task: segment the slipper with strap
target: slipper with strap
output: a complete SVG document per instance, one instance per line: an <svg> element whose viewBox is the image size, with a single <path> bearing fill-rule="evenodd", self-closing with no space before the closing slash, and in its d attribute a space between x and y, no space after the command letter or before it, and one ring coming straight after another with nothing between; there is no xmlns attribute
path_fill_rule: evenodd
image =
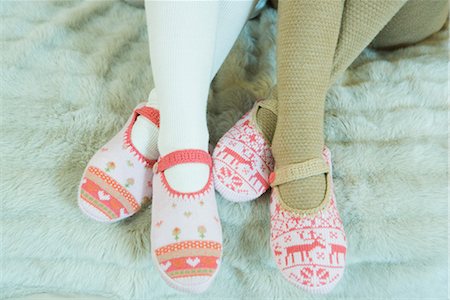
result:
<svg viewBox="0 0 450 300"><path fill-rule="evenodd" d="M176 151L161 157L154 166L152 215L151 238L151 249L154 262L162 277L169 286L184 292L201 293L209 287L217 273L220 265L222 249L222 231L216 203L212 172L212 160L210 154L203 150L189 149ZM199 163L208 165L210 169L209 179L205 186L197 192L187 193L180 192L172 188L165 177L164 171L174 166L188 163Z"/></svg>
<svg viewBox="0 0 450 300"><path fill-rule="evenodd" d="M112 223L131 216L137 212L145 204L149 202L152 196L152 182L153 172L152 168L157 158L146 157L139 152L131 141L131 130L139 115L147 119L158 128L159 124L159 111L141 103L135 109L132 115L122 129L108 142L95 153L88 163L81 180L78 191L78 204L81 211L89 217L100 222Z"/></svg>
<svg viewBox="0 0 450 300"><path fill-rule="evenodd" d="M270 201L271 227L270 243L276 263L283 276L291 283L305 290L315 293L327 293L336 285L343 276L345 264L347 246L344 228L337 209L332 174L331 154L328 148L324 147L323 158L312 159L305 162L289 166L278 168L269 176L272 188L272 193ZM324 199L320 205L314 209L302 210L289 207L283 201L279 192L278 186L284 183L326 173L327 186Z"/></svg>
<svg viewBox="0 0 450 300"><path fill-rule="evenodd" d="M248 112L220 139L215 148L213 153L214 167L214 183L216 189L225 199L236 202L240 202L253 200L257 198L269 189L269 175L273 171L274 163L271 149L271 145L264 135L256 120L256 116L260 108L264 108L269 110L276 114L276 109L277 101L271 99L258 101L254 104L253 108Z"/></svg>

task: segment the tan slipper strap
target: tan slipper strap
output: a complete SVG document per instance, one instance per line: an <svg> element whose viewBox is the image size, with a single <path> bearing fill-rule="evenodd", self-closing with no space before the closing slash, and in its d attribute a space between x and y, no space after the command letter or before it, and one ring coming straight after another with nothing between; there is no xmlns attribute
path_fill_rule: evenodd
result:
<svg viewBox="0 0 450 300"><path fill-rule="evenodd" d="M326 163L323 158L316 158L300 163L290 165L274 169L276 170L271 174L269 179L271 187L274 187L285 183L318 175L331 172L330 171L329 167Z"/></svg>

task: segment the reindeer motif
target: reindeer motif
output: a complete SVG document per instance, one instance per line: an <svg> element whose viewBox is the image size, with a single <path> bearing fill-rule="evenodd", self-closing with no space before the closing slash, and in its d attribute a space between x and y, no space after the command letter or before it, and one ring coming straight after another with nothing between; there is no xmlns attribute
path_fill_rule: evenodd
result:
<svg viewBox="0 0 450 300"><path fill-rule="evenodd" d="M285 224L286 231L290 231L298 227L298 220L293 218L289 218ZM303 233L299 234L299 235L302 240L304 239L308 239L303 236Z"/></svg>
<svg viewBox="0 0 450 300"><path fill-rule="evenodd" d="M270 185L268 183L262 175L258 172L257 171L254 175L249 178L250 182L251 183L255 186L256 186L258 182L262 188L266 188Z"/></svg>
<svg viewBox="0 0 450 300"><path fill-rule="evenodd" d="M323 249L326 247L323 243L319 241L319 238L315 238L313 242L309 244L294 245L292 246L286 247L286 252L285 261L286 267L288 264L288 260L290 256L293 265L295 262L295 258L294 254L299 252L301 256L301 260L304 262L305 258L309 258L309 252L313 250L314 248L319 247Z"/></svg>
<svg viewBox="0 0 450 300"><path fill-rule="evenodd" d="M243 164L248 165L250 169L253 169L253 165L251 161L247 160L239 154L233 150L228 147L225 147L223 151L225 153L224 158L225 159L229 156L231 156L232 157L231 164Z"/></svg>
<svg viewBox="0 0 450 300"><path fill-rule="evenodd" d="M249 126L250 122L250 121L251 120L247 119L241 124L245 127Z"/></svg>
<svg viewBox="0 0 450 300"><path fill-rule="evenodd" d="M339 254L343 254L345 260L346 248L346 247L341 245L335 244L330 244L331 248L331 251L329 256L330 260L330 265L333 261L333 258L335 255L336 259L336 263L339 264Z"/></svg>

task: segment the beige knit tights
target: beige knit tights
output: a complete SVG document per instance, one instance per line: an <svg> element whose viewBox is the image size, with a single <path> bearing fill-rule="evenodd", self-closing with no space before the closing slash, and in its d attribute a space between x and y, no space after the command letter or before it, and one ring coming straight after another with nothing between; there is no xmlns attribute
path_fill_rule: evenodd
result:
<svg viewBox="0 0 450 300"><path fill-rule="evenodd" d="M274 117L261 112L258 117L258 123L264 123L261 127L266 129L265 134L270 137L273 133L272 148L277 168L306 161L313 158L320 158L324 143L323 126L325 97L330 85L373 40L373 46L385 47L416 42L441 28L447 16L448 4L446 0L434 0L428 1L412 0L281 0L279 4L278 47L277 53L278 71L278 116L273 134ZM316 207L323 201L326 185L325 175L320 175L279 185L281 197L288 206L297 209L308 209ZM398 30L404 30L400 35Z"/></svg>

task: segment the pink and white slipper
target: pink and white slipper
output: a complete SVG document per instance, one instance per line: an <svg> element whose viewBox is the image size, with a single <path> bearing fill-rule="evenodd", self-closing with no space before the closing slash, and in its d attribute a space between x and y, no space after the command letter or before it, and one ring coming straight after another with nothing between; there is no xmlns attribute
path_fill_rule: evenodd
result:
<svg viewBox="0 0 450 300"><path fill-rule="evenodd" d="M222 248L222 231L216 203L214 188L212 182L212 163L211 156L204 150L181 150L172 152L160 158L154 167L152 212L151 243L152 256L157 268L168 285L176 289L187 292L200 293L206 290L210 285L218 271L220 265ZM203 188L197 192L189 193L182 193L175 190L167 182L164 171L174 166L187 163L198 163L207 164L210 168L209 180Z"/></svg>
<svg viewBox="0 0 450 300"><path fill-rule="evenodd" d="M264 136L256 121L256 114L259 108L264 106L267 100L262 101L257 101L252 109L247 113L220 139L215 148L213 153L214 167L214 182L216 190L226 199L231 201L240 202L253 200L257 198L269 189L269 175L273 171L274 163L270 144Z"/></svg>
<svg viewBox="0 0 450 300"><path fill-rule="evenodd" d="M332 176L331 155L328 148L324 148L323 159L315 159L275 171L271 176L271 184L273 188L270 203L271 225L271 234L270 241L276 263L282 274L289 282L305 290L316 293L327 293L336 285L343 276L347 250L345 230L337 209ZM292 209L282 201L277 186L286 182L324 173L327 173L327 189L324 200L318 208L309 211Z"/></svg>
<svg viewBox="0 0 450 300"><path fill-rule="evenodd" d="M145 157L136 149L131 141L131 130L138 116L143 116L153 123L157 127L159 127L159 111L141 103L136 108L124 127L114 137L95 153L89 162L83 174L78 193L78 204L81 211L94 220L111 223L124 219L136 213L144 203L149 202L152 196L152 182L153 172L152 168L156 161L156 158Z"/></svg>

